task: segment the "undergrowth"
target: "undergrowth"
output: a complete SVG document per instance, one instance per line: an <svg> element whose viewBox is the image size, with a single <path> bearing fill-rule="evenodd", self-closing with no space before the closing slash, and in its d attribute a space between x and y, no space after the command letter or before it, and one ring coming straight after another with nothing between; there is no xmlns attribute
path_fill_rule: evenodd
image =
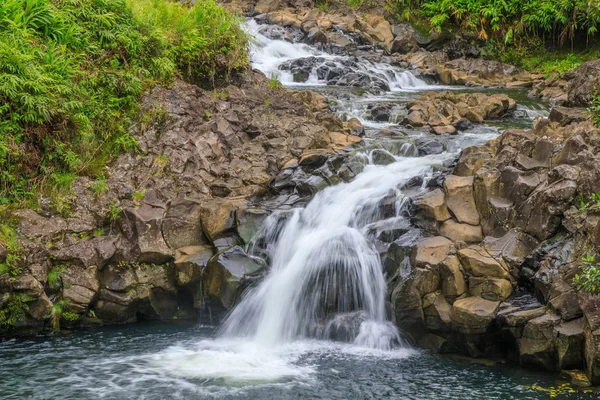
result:
<svg viewBox="0 0 600 400"><path fill-rule="evenodd" d="M7 204L35 198L37 193L67 188L78 175L88 175L97 179L96 193L102 194L102 169L110 159L123 152L136 151L138 143L128 132L138 112L139 98L143 91L157 83L168 84L178 77L200 84L207 85L247 65L246 37L237 18L212 0L198 0L194 7L166 0L2 0L0 4L0 204Z"/></svg>

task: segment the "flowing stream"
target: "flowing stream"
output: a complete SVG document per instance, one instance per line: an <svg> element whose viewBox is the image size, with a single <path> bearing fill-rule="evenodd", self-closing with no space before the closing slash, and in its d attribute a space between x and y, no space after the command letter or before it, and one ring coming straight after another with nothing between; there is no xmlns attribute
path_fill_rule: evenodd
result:
<svg viewBox="0 0 600 400"><path fill-rule="evenodd" d="M547 114L547 108L514 91L519 107L520 118L475 127L459 135L440 138L423 131L402 129L397 123L407 102L424 91L444 89L399 66L346 56L335 56L306 45L266 36L265 29L275 32L281 28L260 26L251 20L245 25L255 38L252 53L252 65L292 88L318 90L335 101L338 114L344 118L356 117L368 128L364 144L352 155L364 168L353 181L328 187L317 193L305 207L288 211L284 224L276 211L263 226L263 235L271 240L267 249L271 267L262 282L249 290L220 327L155 323L116 328L110 327L54 338L0 343L0 392L8 399L96 399L163 399L167 398L288 399L469 399L475 397L490 399L542 399L545 395L529 388L532 384L554 385L553 376L501 366L482 366L460 359L439 356L407 346L386 310L386 275L371 231L383 219L397 227L410 224L402 211L408 197L424 190L437 169L454 161L462 148L486 142L508 126L527 126L535 116ZM392 195L395 200L394 216L381 216L379 203ZM393 105L385 122L373 116L378 104ZM383 151L394 160L386 166L374 164L375 151ZM356 81L370 84L368 93L351 82L349 76ZM427 155L426 146L442 149ZM304 66L302 71L289 69L291 64ZM421 184L408 186L418 176Z"/></svg>

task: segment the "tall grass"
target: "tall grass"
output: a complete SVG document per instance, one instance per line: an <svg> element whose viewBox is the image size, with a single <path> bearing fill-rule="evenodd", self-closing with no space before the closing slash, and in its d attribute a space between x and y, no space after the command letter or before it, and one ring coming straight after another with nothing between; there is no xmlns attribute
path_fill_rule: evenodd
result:
<svg viewBox="0 0 600 400"><path fill-rule="evenodd" d="M194 7L167 0L1 0L0 5L0 204L18 201L31 196L38 190L54 186L67 186L78 174L99 175L106 162L123 151L135 151L138 143L128 133L138 110L139 97L144 90L157 83L167 84L177 77L206 84L247 65L246 38L236 17L211 0L198 0Z"/></svg>

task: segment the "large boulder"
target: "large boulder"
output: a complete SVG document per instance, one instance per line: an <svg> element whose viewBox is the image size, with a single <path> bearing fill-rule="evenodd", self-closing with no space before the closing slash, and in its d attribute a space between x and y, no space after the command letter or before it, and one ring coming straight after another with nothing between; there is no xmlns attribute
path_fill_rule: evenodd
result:
<svg viewBox="0 0 600 400"><path fill-rule="evenodd" d="M589 106L592 100L596 94L597 88L600 84L600 60L593 60L585 63L578 67L573 73L575 77L570 83L568 90L568 101L571 106L576 106L585 107Z"/></svg>
<svg viewBox="0 0 600 400"><path fill-rule="evenodd" d="M451 318L458 331L465 334L480 334L485 333L496 315L500 302L487 300L476 296L456 300L453 304Z"/></svg>
<svg viewBox="0 0 600 400"><path fill-rule="evenodd" d="M123 210L122 227L123 234L130 244L131 248L129 252L122 257L143 263L156 264L161 264L166 262L173 258L174 252L166 243L162 233L162 224L165 211L163 208L144 205L140 209L128 208Z"/></svg>
<svg viewBox="0 0 600 400"><path fill-rule="evenodd" d="M476 207L473 192L473 177L461 177L453 175L446 176L444 183L444 188L447 197L446 201L449 209L459 222L474 225L478 225L480 221L480 217Z"/></svg>
<svg viewBox="0 0 600 400"><path fill-rule="evenodd" d="M486 250L480 246L476 245L473 245L458 251L458 256L465 270L474 276L480 277L484 277L508 279L510 275L506 269L496 260L490 256Z"/></svg>
<svg viewBox="0 0 600 400"><path fill-rule="evenodd" d="M414 257L414 267L436 266L442 263L449 255L455 251L454 246L451 241L443 237L438 236L438 237L427 238L417 244Z"/></svg>
<svg viewBox="0 0 600 400"><path fill-rule="evenodd" d="M526 325L523 331L523 336L519 344L520 356L520 361L522 365L530 365L540 367L549 370L554 370L558 369L558 354L556 350L556 328L560 322L560 317L554 314L547 314L530 320Z"/></svg>

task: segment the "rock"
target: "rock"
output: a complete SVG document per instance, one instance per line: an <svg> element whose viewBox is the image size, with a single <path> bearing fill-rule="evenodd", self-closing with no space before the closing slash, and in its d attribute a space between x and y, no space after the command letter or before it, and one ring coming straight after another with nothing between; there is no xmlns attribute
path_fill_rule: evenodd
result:
<svg viewBox="0 0 600 400"><path fill-rule="evenodd" d="M541 367L548 370L558 370L558 356L556 350L556 337L555 328L560 322L560 317L553 314L546 314L546 315L530 320L526 325L523 331L523 336L519 344L520 358L520 364Z"/></svg>
<svg viewBox="0 0 600 400"><path fill-rule="evenodd" d="M383 149L376 149L371 152L371 157L373 161L374 164L379 165L386 165L391 164L397 161L395 157L390 153L387 151Z"/></svg>
<svg viewBox="0 0 600 400"><path fill-rule="evenodd" d="M192 249L189 250L190 254L183 255L175 261L174 265L177 272L176 278L178 286L197 286L199 289L202 278L203 269L207 266L209 260L213 257L214 253L213 248L207 245L202 246L196 246Z"/></svg>
<svg viewBox="0 0 600 400"><path fill-rule="evenodd" d="M453 304L451 316L452 321L456 324L459 332L467 334L478 334L486 332L491 322L496 315L497 310L500 303L483 299L479 297L469 297L456 300Z"/></svg>
<svg viewBox="0 0 600 400"><path fill-rule="evenodd" d="M583 122L590 118L589 114L585 108L578 108L562 107L556 106L558 107L553 107L548 117L549 121L558 123L562 126L568 125L572 123Z"/></svg>
<svg viewBox="0 0 600 400"><path fill-rule="evenodd" d="M343 124L345 128L350 130L350 134L361 137L365 135L365 130L363 124L356 118L352 118Z"/></svg>
<svg viewBox="0 0 600 400"><path fill-rule="evenodd" d="M578 68L573 71L574 78L570 83L567 90L568 96L568 101L570 106L574 106L585 107L589 106L596 93L597 87L600 86L600 60L593 60L582 64Z"/></svg>
<svg viewBox="0 0 600 400"><path fill-rule="evenodd" d="M478 296L487 300L496 301L505 301L512 293L512 286L511 282L505 279L484 278L478 277L471 277L469 280L469 294L473 296Z"/></svg>
<svg viewBox="0 0 600 400"><path fill-rule="evenodd" d="M417 138L415 141L415 145L416 145L420 155L424 155L441 154L444 150L443 144L435 140L426 138Z"/></svg>
<svg viewBox="0 0 600 400"><path fill-rule="evenodd" d="M476 207L473 192L473 177L461 177L453 175L446 176L444 183L444 189L447 195L446 202L449 209L459 222L475 225L479 225L480 217Z"/></svg>
<svg viewBox="0 0 600 400"><path fill-rule="evenodd" d="M434 133L438 135L454 135L458 133L456 128L454 126L450 125L444 125L442 126L436 126L432 127L433 133Z"/></svg>
<svg viewBox="0 0 600 400"><path fill-rule="evenodd" d="M353 342L360 332L361 325L366 319L365 313L361 311L353 312L338 314L330 321L326 324L324 337L330 340L346 342Z"/></svg>
<svg viewBox="0 0 600 400"><path fill-rule="evenodd" d="M464 277L460 267L460 263L458 259L455 255L450 255L439 265L442 293L452 304L457 297L461 296L465 293L467 288Z"/></svg>
<svg viewBox="0 0 600 400"><path fill-rule="evenodd" d="M455 242L475 243L479 243L483 240L483 236L482 231L480 226L473 226L473 225L457 223L456 221L449 219L442 224L440 228L440 234L445 237Z"/></svg>
<svg viewBox="0 0 600 400"><path fill-rule="evenodd" d="M423 309L426 328L431 331L447 331L451 323L451 319L450 316L452 308L440 291L434 292L427 295L423 298Z"/></svg>
<svg viewBox="0 0 600 400"><path fill-rule="evenodd" d="M236 221L237 233L244 243L250 243L254 239L260 231L265 220L269 214L265 209L241 207L236 210Z"/></svg>
<svg viewBox="0 0 600 400"><path fill-rule="evenodd" d="M432 231L437 230L437 223L445 221L451 218L450 214L446 205L444 191L437 189L414 199L413 202L414 209L412 219L416 225Z"/></svg>
<svg viewBox="0 0 600 400"><path fill-rule="evenodd" d="M579 369L583 367L584 355L584 318L580 318L569 322L563 322L556 329L557 336L556 347L558 355L558 366L561 370L570 369Z"/></svg>
<svg viewBox="0 0 600 400"><path fill-rule="evenodd" d="M419 46L417 42L413 38L407 37L401 37L397 36L391 44L390 51L393 54L397 53L398 54L407 54L413 52L419 51Z"/></svg>
<svg viewBox="0 0 600 400"><path fill-rule="evenodd" d="M161 264L171 260L175 252L167 246L162 233L162 222L164 214L164 209L147 205L143 205L140 209L126 208L123 212L122 230L125 236L132 247L130 254L124 255L129 259L134 259L142 263L157 264Z"/></svg>
<svg viewBox="0 0 600 400"><path fill-rule="evenodd" d="M61 276L63 287L62 292L63 298L69 300L69 311L80 313L84 312L95 298L100 288L100 283L98 273L98 268L96 265L88 266L71 265L62 271Z"/></svg>
<svg viewBox="0 0 600 400"><path fill-rule="evenodd" d="M242 205L242 202L226 200L220 201L216 200L216 201L201 205L200 210L201 223L203 231L207 238L213 243L218 239L231 235L234 231L235 225L235 213L238 207Z"/></svg>
<svg viewBox="0 0 600 400"><path fill-rule="evenodd" d="M246 280L259 276L266 266L263 260L247 255L245 251L239 246L235 246L230 249L222 251L210 259L204 272L204 277L202 283L203 287L203 291L206 301L224 308L228 309L234 306Z"/></svg>
<svg viewBox="0 0 600 400"><path fill-rule="evenodd" d="M177 199L172 201L167 209L162 225L162 231L164 239L168 246L172 249L177 249L183 247L197 245L207 244L208 240L204 235L202 229L200 213L200 204L196 201L185 199Z"/></svg>
<svg viewBox="0 0 600 400"><path fill-rule="evenodd" d="M259 0L256 4L254 8L255 12L259 14L263 14L278 10L278 9L282 8L283 3L282 0Z"/></svg>
<svg viewBox="0 0 600 400"><path fill-rule="evenodd" d="M479 277L483 277L507 279L509 278L509 274L498 261L493 258L480 246L473 245L458 251L458 256L465 270L472 275Z"/></svg>
<svg viewBox="0 0 600 400"><path fill-rule="evenodd" d="M433 351L437 353L442 353L446 352L447 346L447 340L440 336L432 334L426 334L420 338L418 343L420 347Z"/></svg>
<svg viewBox="0 0 600 400"><path fill-rule="evenodd" d="M443 262L447 257L450 254L454 251L454 247L451 241L443 237L438 236L438 237L427 238L417 244L414 259L414 263L415 267L436 266Z"/></svg>

